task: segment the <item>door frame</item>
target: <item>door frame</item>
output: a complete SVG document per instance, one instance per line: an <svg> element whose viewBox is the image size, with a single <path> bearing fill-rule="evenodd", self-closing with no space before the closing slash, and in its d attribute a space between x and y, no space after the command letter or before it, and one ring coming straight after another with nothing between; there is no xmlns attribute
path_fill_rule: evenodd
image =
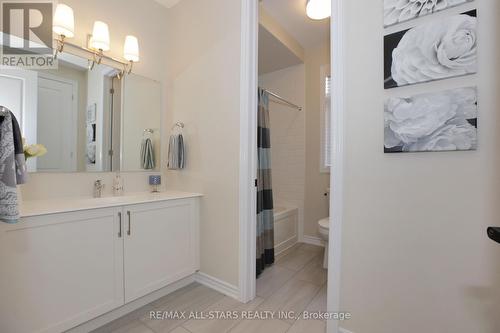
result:
<svg viewBox="0 0 500 333"><path fill-rule="evenodd" d="M258 57L258 27L259 23L258 0L241 0L241 57L240 80L240 137L239 218L239 279L240 301L247 302L255 298L255 290L256 278L255 270L256 254L256 230L255 226L256 216L256 191L255 184L257 164L257 140L256 135L257 121ZM345 112L344 99L345 92L344 83L345 58L344 53L345 47L344 32L344 0L332 0L331 37L331 63L333 83L332 88L332 106L331 128L332 165L330 177L331 196L330 201L331 222L330 235L328 282L328 312L340 312L341 262L341 248L343 218L344 142L344 116ZM339 322L331 320L327 325L327 332L339 333Z"/></svg>
<svg viewBox="0 0 500 333"><path fill-rule="evenodd" d="M340 305L342 254L342 227L344 222L343 205L344 200L345 140L345 117L346 113L345 102L345 77L346 60L345 52L346 48L345 39L345 4L347 0L331 0L332 15L330 30L332 90L331 115L331 130L332 164L330 176L330 187L331 191L330 202L330 222L329 237L328 272L327 311L331 313L342 311ZM334 333L346 332L340 326L340 321L330 319L327 323L327 333Z"/></svg>
<svg viewBox="0 0 500 333"><path fill-rule="evenodd" d="M246 303L255 298L256 274L256 220L257 216L256 201L257 190L255 184L257 173L257 114L258 96L257 92L258 86L258 0L241 0L241 44L240 77L240 164L239 189L239 301Z"/></svg>

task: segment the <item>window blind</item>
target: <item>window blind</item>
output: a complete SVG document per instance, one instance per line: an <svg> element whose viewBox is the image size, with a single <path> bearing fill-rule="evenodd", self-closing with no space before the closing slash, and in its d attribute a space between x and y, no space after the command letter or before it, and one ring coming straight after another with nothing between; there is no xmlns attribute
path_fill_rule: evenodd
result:
<svg viewBox="0 0 500 333"><path fill-rule="evenodd" d="M331 167L331 106L331 76L326 76L325 81L325 92L324 90L325 97L324 108L323 112L324 112L323 140L323 145L324 167Z"/></svg>

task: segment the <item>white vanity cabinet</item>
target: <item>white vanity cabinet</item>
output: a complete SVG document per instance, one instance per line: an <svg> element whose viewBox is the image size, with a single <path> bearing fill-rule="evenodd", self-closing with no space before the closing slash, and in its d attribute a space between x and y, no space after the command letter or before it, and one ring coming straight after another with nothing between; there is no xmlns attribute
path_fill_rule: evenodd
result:
<svg viewBox="0 0 500 333"><path fill-rule="evenodd" d="M17 224L0 223L0 332L18 333L45 332L62 332L117 308L129 302L192 274L198 269L198 198L180 199L54 214L24 218Z"/></svg>
<svg viewBox="0 0 500 333"><path fill-rule="evenodd" d="M115 208L88 211L42 216L23 219L20 223L11 225L0 223L0 332L18 333L41 332L59 332L113 309L123 304L123 242L117 236L119 227Z"/></svg>
<svg viewBox="0 0 500 333"><path fill-rule="evenodd" d="M193 201L180 200L161 203L135 205L124 207L122 217L124 225L124 260L125 302L129 302L167 285L191 274L198 268L198 242L197 209L193 208Z"/></svg>

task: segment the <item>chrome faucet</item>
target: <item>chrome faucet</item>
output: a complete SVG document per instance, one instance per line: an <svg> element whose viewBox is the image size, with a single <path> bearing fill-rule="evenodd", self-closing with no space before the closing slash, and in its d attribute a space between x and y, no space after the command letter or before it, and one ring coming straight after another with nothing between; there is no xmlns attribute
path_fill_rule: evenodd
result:
<svg viewBox="0 0 500 333"><path fill-rule="evenodd" d="M101 198L102 196L102 191L105 185L103 184L102 180L96 180L94 183L94 198Z"/></svg>

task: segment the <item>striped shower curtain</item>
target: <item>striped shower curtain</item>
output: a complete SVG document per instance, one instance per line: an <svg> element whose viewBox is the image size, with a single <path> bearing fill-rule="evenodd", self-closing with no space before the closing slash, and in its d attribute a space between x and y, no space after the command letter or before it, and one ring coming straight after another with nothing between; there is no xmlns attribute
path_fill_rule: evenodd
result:
<svg viewBox="0 0 500 333"><path fill-rule="evenodd" d="M256 272L258 277L262 272L266 266L274 263L274 228L273 199L271 169L271 151L268 94L263 90L259 88L258 125L258 167L257 178L258 182L257 195L257 217Z"/></svg>

